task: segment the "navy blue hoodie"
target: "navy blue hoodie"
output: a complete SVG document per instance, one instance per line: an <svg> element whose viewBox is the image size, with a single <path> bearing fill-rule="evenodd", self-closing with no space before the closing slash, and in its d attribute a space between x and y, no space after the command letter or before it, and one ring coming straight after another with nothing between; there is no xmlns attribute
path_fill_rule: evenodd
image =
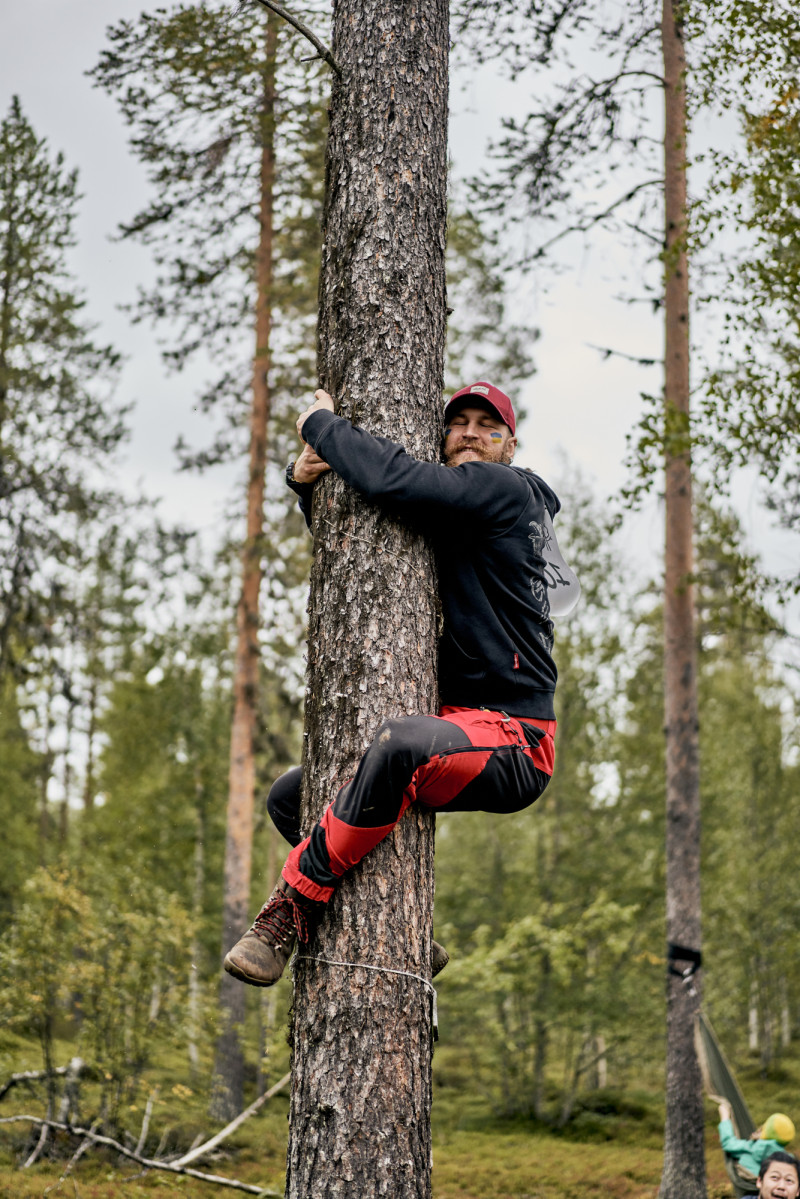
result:
<svg viewBox="0 0 800 1199"><path fill-rule="evenodd" d="M534 473L505 464L475 461L452 467L415 460L399 444L373 435L326 410L318 410L305 420L302 437L350 485L370 499L379 500L430 535L436 551L444 628L439 649L439 692L442 705L496 709L518 717L555 719L553 702L557 673L552 657L553 631L543 557L545 510L553 519L561 502L545 482ZM306 514L310 489L297 487Z"/></svg>

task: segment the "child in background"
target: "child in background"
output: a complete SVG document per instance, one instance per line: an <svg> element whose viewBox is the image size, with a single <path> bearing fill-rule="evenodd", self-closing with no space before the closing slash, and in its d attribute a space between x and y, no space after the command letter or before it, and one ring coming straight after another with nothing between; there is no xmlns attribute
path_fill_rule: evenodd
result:
<svg viewBox="0 0 800 1199"><path fill-rule="evenodd" d="M726 1102L722 1102L719 1106L720 1123L718 1129L722 1151L736 1158L738 1165L754 1177L758 1175L761 1163L772 1154L785 1148L795 1137L795 1128L791 1119L785 1115L778 1113L771 1115L760 1129L756 1129L749 1140L735 1137L731 1116L731 1106Z"/></svg>

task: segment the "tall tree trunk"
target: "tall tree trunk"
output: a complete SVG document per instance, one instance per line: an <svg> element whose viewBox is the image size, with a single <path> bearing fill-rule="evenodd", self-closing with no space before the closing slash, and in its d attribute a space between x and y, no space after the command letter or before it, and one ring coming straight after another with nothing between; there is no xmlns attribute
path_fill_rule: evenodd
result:
<svg viewBox="0 0 800 1199"><path fill-rule="evenodd" d="M45 867L48 863L48 847L51 831L51 817L48 796L48 791L56 756L52 746L52 736L55 725L53 710L56 682L55 670L50 669L45 687L43 719L41 721L41 738L39 750L39 795L40 805L39 809L38 830L39 865Z"/></svg>
<svg viewBox="0 0 800 1199"><path fill-rule="evenodd" d="M187 1045L191 1076L194 1081L198 1077L201 1065L199 1042L201 1026L201 1004L200 975L203 954L200 939L200 930L202 925L205 878L206 807L203 782L197 777L195 783L195 827L192 896L192 920L193 932L189 972L187 1018Z"/></svg>
<svg viewBox="0 0 800 1199"><path fill-rule="evenodd" d="M759 1000L757 984L753 981L750 988L750 995L748 1013L748 1048L751 1054L757 1052L759 1047L759 1030L760 1026L759 1015Z"/></svg>
<svg viewBox="0 0 800 1199"><path fill-rule="evenodd" d="M277 996L274 988L266 988L260 993L259 1018L259 1066L257 1082L257 1093L259 1097L269 1088L272 1071L272 1063L270 1059L271 1039L276 1025L277 1007ZM275 827L271 826L268 832L266 863L266 878L271 879L277 878L279 867L279 845L280 835Z"/></svg>
<svg viewBox="0 0 800 1199"><path fill-rule="evenodd" d="M260 234L256 260L256 347L253 364L246 536L242 552L242 585L237 614L237 645L234 681L234 711L232 719L224 876L222 951L223 958L247 925L249 913L255 777L254 748L258 699L259 643L259 596L262 577L263 509L270 397L269 380L273 261L273 220L275 165L275 68L277 41L277 18L270 13L265 27L266 57L261 120L262 128ZM241 1111L243 1103L244 1054L239 1035L245 1016L246 988L224 971L220 983L221 1032L217 1042L211 1111L216 1118L228 1121Z"/></svg>
<svg viewBox="0 0 800 1199"><path fill-rule="evenodd" d="M444 279L448 41L448 4L439 0L335 0L332 49L344 75L333 83L328 150L319 343L321 383L337 400L341 413L429 461L439 456L446 300ZM295 965L293 1073L286 1195L292 1199L377 1195L430 1197L432 1008L429 987L412 974L429 979L433 885L433 819L411 809L392 833L339 886L316 938ZM315 501L304 766L306 827L353 772L360 755L385 717L436 711L437 609L433 558L420 537L368 504L333 477L325 477ZM367 963L372 970L337 963Z"/></svg>
<svg viewBox="0 0 800 1199"><path fill-rule="evenodd" d="M669 943L691 950L700 950L700 816L697 675L694 617L692 487L689 412L689 294L687 236L685 51L679 10L674 0L663 0L662 33L665 87L665 440L666 489L665 590L665 661L667 936ZM700 979L696 973L688 983L670 972L667 983L666 1121L664 1168L660 1192L661 1199L705 1199L703 1084L694 1048L694 1024L700 1002ZM688 961L678 960L677 968L684 968Z"/></svg>
<svg viewBox="0 0 800 1199"><path fill-rule="evenodd" d="M92 665L88 698L88 716L86 738L86 759L83 794L83 804L84 820L82 824L86 824L86 817L90 817L94 809L95 803L95 795L96 749L99 681L96 672L100 665ZM96 636L93 631L92 637Z"/></svg>
<svg viewBox="0 0 800 1199"><path fill-rule="evenodd" d="M68 692L66 696L67 704L67 709L64 727L65 741L62 758L62 783L63 797L59 811L59 828L58 833L59 849L63 854L66 850L69 832L69 802L72 789L72 760L74 721L77 702L71 694L71 678L67 676L66 684Z"/></svg>

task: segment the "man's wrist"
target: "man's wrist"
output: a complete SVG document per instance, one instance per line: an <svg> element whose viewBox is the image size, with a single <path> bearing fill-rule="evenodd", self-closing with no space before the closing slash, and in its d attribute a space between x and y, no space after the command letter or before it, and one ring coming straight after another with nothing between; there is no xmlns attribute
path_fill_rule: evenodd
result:
<svg viewBox="0 0 800 1199"><path fill-rule="evenodd" d="M308 484L303 484L297 481L294 474L296 463L293 459L286 467L285 476L286 485L298 494L306 488Z"/></svg>

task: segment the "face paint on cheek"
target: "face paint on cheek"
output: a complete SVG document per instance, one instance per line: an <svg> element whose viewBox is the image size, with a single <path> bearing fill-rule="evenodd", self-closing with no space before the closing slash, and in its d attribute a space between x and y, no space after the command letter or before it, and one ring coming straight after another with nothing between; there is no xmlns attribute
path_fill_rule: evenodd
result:
<svg viewBox="0 0 800 1199"><path fill-rule="evenodd" d="M490 439L494 442L502 442L503 436L500 432L496 431L491 431L490 435Z"/></svg>
<svg viewBox="0 0 800 1199"><path fill-rule="evenodd" d="M444 438L446 439L450 435L452 431L450 427L447 427L444 432Z"/></svg>

